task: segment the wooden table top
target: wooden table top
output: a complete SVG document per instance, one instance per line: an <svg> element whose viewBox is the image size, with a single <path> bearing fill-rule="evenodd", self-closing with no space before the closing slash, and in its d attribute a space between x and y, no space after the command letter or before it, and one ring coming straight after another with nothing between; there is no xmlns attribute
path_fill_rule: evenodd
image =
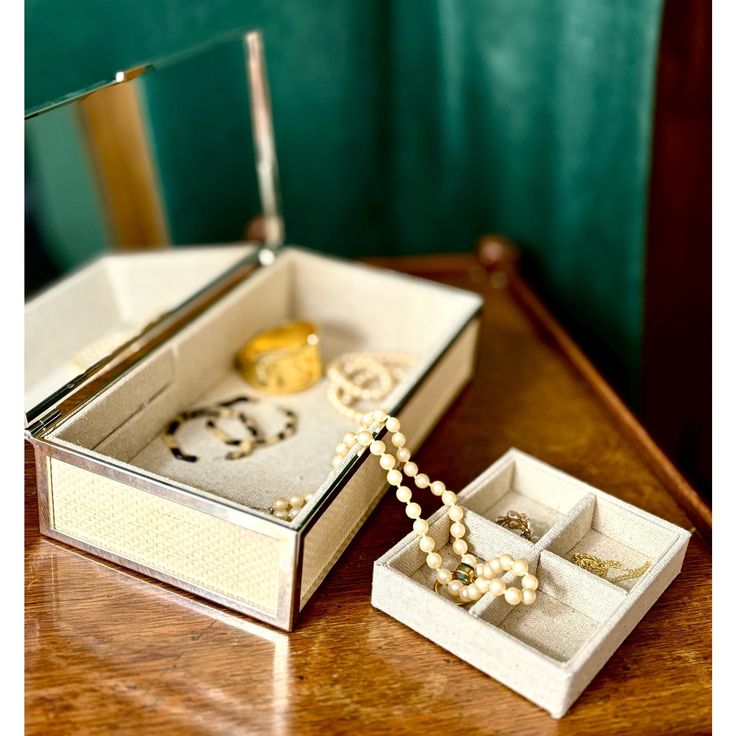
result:
<svg viewBox="0 0 736 736"><path fill-rule="evenodd" d="M514 272L489 274L468 256L392 261L392 266L481 292L486 298L476 376L424 445L417 458L425 471L459 490L513 445L579 478L685 528L700 527L690 543L682 572L560 721L369 605L373 561L407 532L406 518L392 494L388 493L305 610L295 632L287 634L39 536L32 449L26 442L26 728L28 734L66 734L401 733L405 732L550 734L583 733L709 733L711 714L711 561L708 511L548 315Z"/></svg>

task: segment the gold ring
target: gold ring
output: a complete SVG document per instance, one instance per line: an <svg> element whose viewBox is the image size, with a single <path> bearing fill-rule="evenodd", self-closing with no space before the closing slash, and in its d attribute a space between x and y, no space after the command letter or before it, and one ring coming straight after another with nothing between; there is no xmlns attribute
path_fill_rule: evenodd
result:
<svg viewBox="0 0 736 736"><path fill-rule="evenodd" d="M314 324L300 320L255 335L237 352L236 363L244 379L254 387L272 394L284 394L302 391L315 384L322 376L323 366L319 350L319 337Z"/></svg>
<svg viewBox="0 0 736 736"><path fill-rule="evenodd" d="M521 537L529 541L533 541L533 529L529 518L527 514L513 510L509 510L505 515L497 516L496 523L503 527L515 532L518 532Z"/></svg>

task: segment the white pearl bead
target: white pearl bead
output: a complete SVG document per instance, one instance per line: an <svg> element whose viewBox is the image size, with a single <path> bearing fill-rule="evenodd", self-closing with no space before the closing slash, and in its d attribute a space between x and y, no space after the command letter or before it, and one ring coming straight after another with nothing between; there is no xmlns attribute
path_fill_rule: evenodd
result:
<svg viewBox="0 0 736 736"><path fill-rule="evenodd" d="M437 570L437 579L441 585L448 585L452 580L452 573L449 569L445 568L441 568Z"/></svg>
<svg viewBox="0 0 736 736"><path fill-rule="evenodd" d="M461 558L461 562L469 565L474 568L477 563L477 559L474 555L470 554L463 554Z"/></svg>
<svg viewBox="0 0 736 736"><path fill-rule="evenodd" d="M529 590L536 590L538 587L538 581L537 577L532 574L528 573L524 575L521 581L522 588Z"/></svg>
<svg viewBox="0 0 736 736"><path fill-rule="evenodd" d="M506 589L506 584L501 578L495 578L489 581L489 589L492 594L497 597L503 594Z"/></svg>
<svg viewBox="0 0 736 736"><path fill-rule="evenodd" d="M468 597L471 601L477 601L481 596L481 592L478 588L475 583L473 583L467 587L467 591Z"/></svg>
<svg viewBox="0 0 736 736"><path fill-rule="evenodd" d="M399 486L403 479L402 473L398 470L394 468L387 472L387 479L390 485Z"/></svg>
<svg viewBox="0 0 736 736"><path fill-rule="evenodd" d="M459 596L460 600L463 602L470 602L470 597L467 586L460 591Z"/></svg>
<svg viewBox="0 0 736 736"><path fill-rule="evenodd" d="M379 463L381 467L385 470L389 470L395 467L396 461L393 455L389 454L383 454L380 458Z"/></svg>
<svg viewBox="0 0 736 736"><path fill-rule="evenodd" d="M314 494L312 493L307 493L309 494L305 494L304 498L306 503L308 503L314 498Z"/></svg>
<svg viewBox="0 0 736 736"><path fill-rule="evenodd" d="M277 497L272 504L272 508L275 510L283 510L288 509L289 505L288 499L281 497Z"/></svg>
<svg viewBox="0 0 736 736"><path fill-rule="evenodd" d="M444 492L446 488L445 484L441 481L435 481L431 483L431 491L433 495L437 496L441 496Z"/></svg>
<svg viewBox="0 0 736 736"><path fill-rule="evenodd" d="M377 455L379 456L385 452L386 448L384 441L376 440L370 444L370 450L371 454Z"/></svg>
<svg viewBox="0 0 736 736"><path fill-rule="evenodd" d="M397 499L402 502L407 503L411 500L412 494L411 490L406 486L402 485L397 488L396 495Z"/></svg>
<svg viewBox="0 0 736 736"><path fill-rule="evenodd" d="M458 555L462 555L467 553L468 546L464 539L456 539L453 543L452 547L454 552Z"/></svg>
<svg viewBox="0 0 736 736"><path fill-rule="evenodd" d="M421 473L415 476L415 483L418 488L426 488L430 482L428 476L425 474Z"/></svg>
<svg viewBox="0 0 736 736"><path fill-rule="evenodd" d="M499 559L501 566L504 571L510 571L513 565L513 559L510 555L506 554L502 554Z"/></svg>
<svg viewBox="0 0 736 736"><path fill-rule="evenodd" d="M461 522L456 522L451 525L450 529L450 533L452 537L458 538L462 538L466 532L465 527Z"/></svg>
<svg viewBox="0 0 736 736"><path fill-rule="evenodd" d="M426 558L426 564L432 569L439 569L442 564L442 558L438 553L434 552L430 552Z"/></svg>
<svg viewBox="0 0 736 736"><path fill-rule="evenodd" d="M483 577L483 573L484 569L485 566L483 562L480 562L474 565L476 577L477 578Z"/></svg>
<svg viewBox="0 0 736 736"><path fill-rule="evenodd" d="M410 477L416 476L418 472L418 467L416 463L410 461L405 464L403 468L403 472Z"/></svg>
<svg viewBox="0 0 736 736"><path fill-rule="evenodd" d="M404 435L400 432L396 432L392 437L392 443L395 447L399 448L403 447L406 443L406 439Z"/></svg>
<svg viewBox="0 0 736 736"><path fill-rule="evenodd" d="M400 430L400 421L395 417L389 417L386 421L386 427L389 432L395 433Z"/></svg>
<svg viewBox="0 0 736 736"><path fill-rule="evenodd" d="M484 577L479 577L475 580L475 584L479 591L483 594L487 593L489 589L489 581Z"/></svg>
<svg viewBox="0 0 736 736"><path fill-rule="evenodd" d="M515 587L508 587L504 593L504 597L507 603L511 605L518 605L522 600L522 594L521 590Z"/></svg>
<svg viewBox="0 0 736 736"><path fill-rule="evenodd" d="M383 424L387 419L387 413L384 409L380 409L380 408L373 411L373 420L379 424Z"/></svg>
<svg viewBox="0 0 736 736"><path fill-rule="evenodd" d="M524 575L528 572L528 563L522 559L518 559L514 561L511 570L512 573L517 576L520 577Z"/></svg>
<svg viewBox="0 0 736 736"><path fill-rule="evenodd" d="M503 572L503 568L499 558L495 557L488 562L494 575L498 575Z"/></svg>
<svg viewBox="0 0 736 736"><path fill-rule="evenodd" d="M287 510L283 509L277 509L279 510L275 510L273 514L276 518L284 520L288 520L289 516L289 512Z"/></svg>
<svg viewBox="0 0 736 736"><path fill-rule="evenodd" d="M357 438L354 432L349 432L344 435L343 439L343 443L344 443L349 447L353 446L357 442Z"/></svg>
<svg viewBox="0 0 736 736"><path fill-rule="evenodd" d="M301 510L300 508L291 508L288 512L288 516L289 520L293 520L297 517Z"/></svg>
<svg viewBox="0 0 736 736"><path fill-rule="evenodd" d="M434 551L435 543L432 537L427 536L423 536L419 541L419 545L421 550L426 553Z"/></svg>
<svg viewBox="0 0 736 736"><path fill-rule="evenodd" d="M412 502L407 505L405 510L406 514L409 518L415 519L419 518L421 514L421 508L417 502Z"/></svg>
<svg viewBox="0 0 736 736"><path fill-rule="evenodd" d="M336 446L335 453L341 457L343 457L348 453L349 449L348 444L341 442Z"/></svg>
<svg viewBox="0 0 736 736"><path fill-rule="evenodd" d="M490 564L486 562L483 566L483 577L488 580L489 580L494 577L494 574Z"/></svg>
<svg viewBox="0 0 736 736"><path fill-rule="evenodd" d="M464 584L459 579L453 579L448 585L448 591L452 596L457 597L460 593L460 591L464 588Z"/></svg>
<svg viewBox="0 0 736 736"><path fill-rule="evenodd" d="M397 451L396 455L399 461L405 463L409 461L411 456L409 449L405 447L400 447Z"/></svg>
<svg viewBox="0 0 736 736"><path fill-rule="evenodd" d="M442 503L448 506L452 506L455 505L457 501L457 497L455 493L451 491L444 491L442 495Z"/></svg>
<svg viewBox="0 0 736 736"><path fill-rule="evenodd" d="M299 495L293 495L289 498L289 502L291 506L297 508L301 508L304 504L304 500L303 496Z"/></svg>
<svg viewBox="0 0 736 736"><path fill-rule="evenodd" d="M371 433L365 430L362 431L357 434L357 440L360 445L364 447L368 447L373 441L373 437Z"/></svg>
<svg viewBox="0 0 736 736"><path fill-rule="evenodd" d="M536 590L526 589L522 589L522 603L526 605L531 605L535 602L537 595Z"/></svg>
<svg viewBox="0 0 736 736"><path fill-rule="evenodd" d="M451 507L448 511L448 517L453 521L461 521L464 516L464 510L459 506L456 505Z"/></svg>
<svg viewBox="0 0 736 736"><path fill-rule="evenodd" d="M421 536L427 534L429 528L429 524L425 519L417 518L413 524L413 531L417 534Z"/></svg>
<svg viewBox="0 0 736 736"><path fill-rule="evenodd" d="M338 455L336 455L331 462L332 468L336 469L342 465L344 459Z"/></svg>

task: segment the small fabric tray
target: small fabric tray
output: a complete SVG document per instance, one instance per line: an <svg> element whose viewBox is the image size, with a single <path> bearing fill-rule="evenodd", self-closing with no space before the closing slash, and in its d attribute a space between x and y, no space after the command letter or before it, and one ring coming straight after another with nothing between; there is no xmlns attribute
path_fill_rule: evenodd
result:
<svg viewBox="0 0 736 736"><path fill-rule="evenodd" d="M513 448L457 496L464 509L469 551L484 561L504 552L525 559L539 580L537 600L532 606L512 606L488 593L469 607L461 607L433 592L434 574L426 565L415 534L409 534L374 564L372 604L558 717L562 716L680 571L690 535L682 529L577 480ZM618 559L626 568L638 568L649 562L649 567L638 577L616 581L615 569L604 579L570 561L576 552L586 552L604 559ZM444 507L430 517L430 534L450 570L458 563L449 540L450 520ZM532 542L495 523L495 518L511 509L528 514L533 528Z"/></svg>

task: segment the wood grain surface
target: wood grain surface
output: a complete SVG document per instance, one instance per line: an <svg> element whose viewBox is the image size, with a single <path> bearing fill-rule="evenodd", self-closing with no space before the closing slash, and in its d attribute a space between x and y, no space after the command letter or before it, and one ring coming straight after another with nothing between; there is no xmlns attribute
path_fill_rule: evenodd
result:
<svg viewBox="0 0 736 736"><path fill-rule="evenodd" d="M295 633L287 634L38 536L33 451L26 443L26 729L28 734L314 734L351 733L584 734L698 734L711 732L711 552L702 534L693 534L682 572L597 676L563 720L558 720L369 605L373 561L407 532L407 519L391 493L387 495L307 607ZM476 376L417 455L424 470L459 490L513 445L604 490L686 528L709 529L708 511L668 462L651 449L647 435L611 396L601 378L564 344L564 333L541 311L516 274L484 268L469 256L395 261L393 266L480 292L486 297Z"/></svg>

